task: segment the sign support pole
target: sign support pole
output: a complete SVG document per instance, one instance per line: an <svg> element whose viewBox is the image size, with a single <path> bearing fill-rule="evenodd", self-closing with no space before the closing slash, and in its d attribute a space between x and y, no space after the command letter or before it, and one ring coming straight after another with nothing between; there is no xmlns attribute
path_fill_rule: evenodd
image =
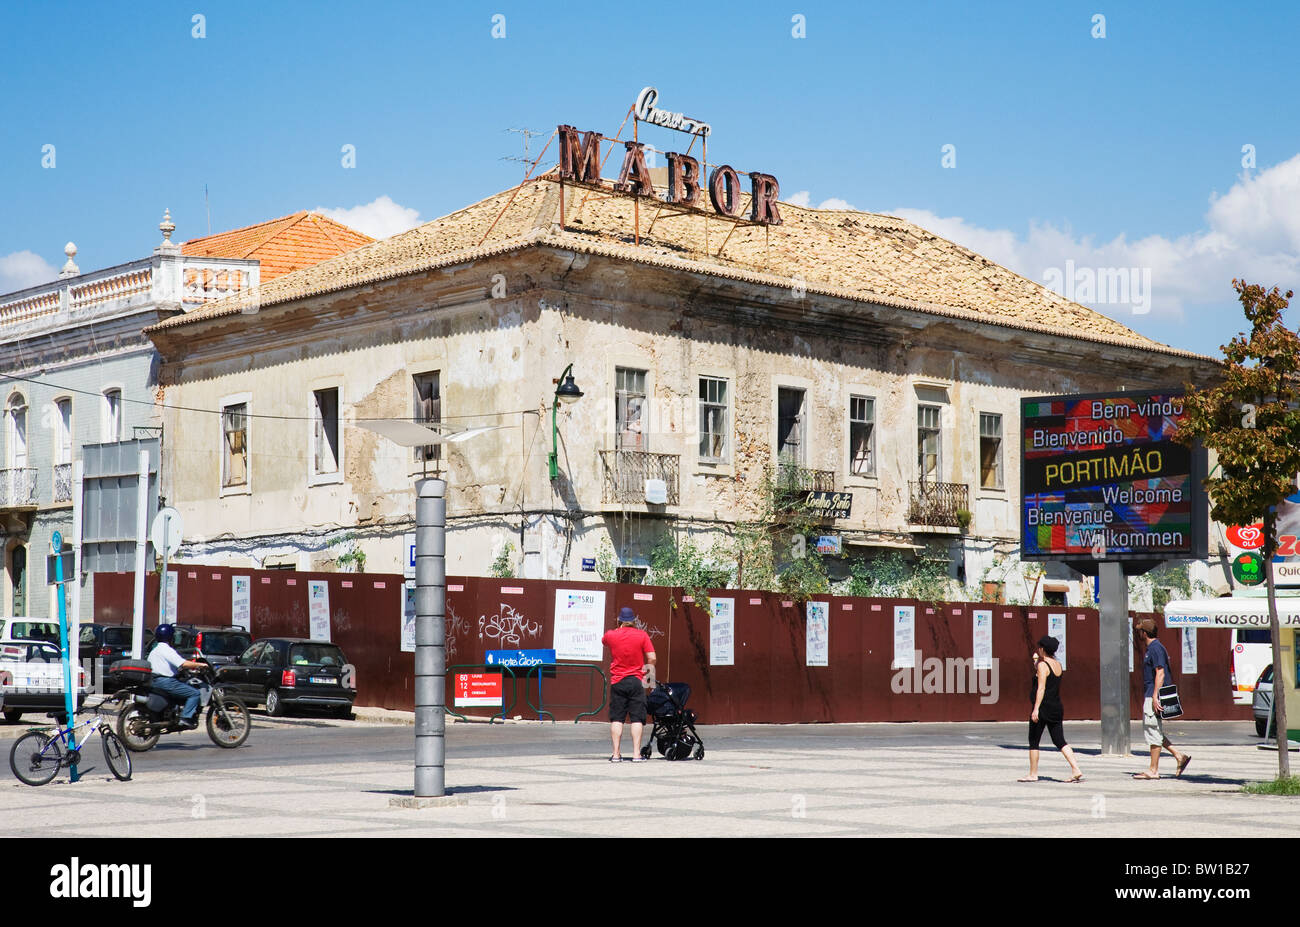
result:
<svg viewBox="0 0 1300 927"><path fill-rule="evenodd" d="M1098 563L1100 592L1099 625L1099 644L1102 754L1106 756L1128 756L1131 749L1131 730L1128 655L1129 638L1131 634L1128 617L1127 582L1123 564L1118 562Z"/></svg>
<svg viewBox="0 0 1300 927"><path fill-rule="evenodd" d="M136 563L134 591L132 653L133 659L140 660L143 655L144 608L145 586L145 566L147 543L148 486L149 453L146 449L139 452L139 482L138 487Z"/></svg>

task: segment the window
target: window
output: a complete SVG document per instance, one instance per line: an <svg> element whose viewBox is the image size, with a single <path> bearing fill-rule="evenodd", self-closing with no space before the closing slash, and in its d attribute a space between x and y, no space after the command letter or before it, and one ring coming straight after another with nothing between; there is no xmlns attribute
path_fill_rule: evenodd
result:
<svg viewBox="0 0 1300 927"><path fill-rule="evenodd" d="M9 399L6 418L6 454L8 467L15 469L21 469L27 467L27 407L25 398L19 393L15 393Z"/></svg>
<svg viewBox="0 0 1300 927"><path fill-rule="evenodd" d="M248 446L247 423L247 403L240 403L224 407L222 415L223 431L223 439L222 487L246 486L248 482Z"/></svg>
<svg viewBox="0 0 1300 927"><path fill-rule="evenodd" d="M699 383L700 435L699 456L701 460L723 463L728 461L728 380L719 378L701 377Z"/></svg>
<svg viewBox="0 0 1300 927"><path fill-rule="evenodd" d="M616 568L616 582L622 584L644 584L646 578L648 573L648 568L643 566L621 566Z"/></svg>
<svg viewBox="0 0 1300 927"><path fill-rule="evenodd" d="M917 445L918 449L918 471L921 482L937 481L941 472L941 407L932 405L919 405L918 412Z"/></svg>
<svg viewBox="0 0 1300 927"><path fill-rule="evenodd" d="M875 476L874 427L874 398L854 395L850 397L849 420L850 418L849 469L850 473L861 476Z"/></svg>
<svg viewBox="0 0 1300 927"><path fill-rule="evenodd" d="M803 466L806 459L805 434L805 404L806 392L802 389L780 387L778 391L778 411L777 450L779 463L784 465Z"/></svg>
<svg viewBox="0 0 1300 927"><path fill-rule="evenodd" d="M105 390L104 397L104 413L102 429L102 439L105 443L118 442L122 440L122 398L120 389Z"/></svg>
<svg viewBox="0 0 1300 927"><path fill-rule="evenodd" d="M339 471L339 388L331 388L313 391L313 473L317 475L334 474Z"/></svg>
<svg viewBox="0 0 1300 927"><path fill-rule="evenodd" d="M55 401L56 413L56 425L55 464L60 465L71 463L72 459L72 402L70 398L64 398Z"/></svg>
<svg viewBox="0 0 1300 927"><path fill-rule="evenodd" d="M418 424L441 424L440 372L433 372L413 375L413 383L414 421ZM440 459L440 445L434 444L415 448L415 461L431 461Z"/></svg>
<svg viewBox="0 0 1300 927"><path fill-rule="evenodd" d="M1003 471L1002 436L1002 418L1001 414L980 413L980 450L981 488L1004 489Z"/></svg>
<svg viewBox="0 0 1300 927"><path fill-rule="evenodd" d="M1044 605L1049 606L1067 606L1067 594L1066 590L1050 590L1044 590Z"/></svg>
<svg viewBox="0 0 1300 927"><path fill-rule="evenodd" d="M616 421L615 450L647 450L647 433L645 417L647 371L618 367L616 371Z"/></svg>

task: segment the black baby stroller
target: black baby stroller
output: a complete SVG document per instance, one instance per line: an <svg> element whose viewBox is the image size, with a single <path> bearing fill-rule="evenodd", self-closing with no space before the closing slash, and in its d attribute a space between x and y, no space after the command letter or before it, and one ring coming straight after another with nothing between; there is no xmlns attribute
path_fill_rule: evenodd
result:
<svg viewBox="0 0 1300 927"><path fill-rule="evenodd" d="M647 707L654 721L650 741L641 750L642 758L649 758L653 744L667 760L704 759L704 746L694 728L697 713L685 708L691 692L689 685L682 683L660 683L646 698Z"/></svg>

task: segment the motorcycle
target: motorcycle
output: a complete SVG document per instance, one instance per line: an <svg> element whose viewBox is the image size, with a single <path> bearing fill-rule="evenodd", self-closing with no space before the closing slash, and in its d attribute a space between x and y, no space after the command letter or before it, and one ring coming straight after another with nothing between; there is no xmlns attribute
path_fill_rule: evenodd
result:
<svg viewBox="0 0 1300 927"><path fill-rule="evenodd" d="M115 701L123 703L118 714L117 731L120 738L130 751L143 752L155 746L161 735L190 729L181 726L180 719L183 706L172 699L151 689L149 679L137 677L126 681L115 696ZM199 714L206 713L206 728L212 742L221 748L235 748L247 741L251 728L251 716L244 702L215 686L215 672L209 664L202 669L181 674L178 678L199 690L200 700Z"/></svg>

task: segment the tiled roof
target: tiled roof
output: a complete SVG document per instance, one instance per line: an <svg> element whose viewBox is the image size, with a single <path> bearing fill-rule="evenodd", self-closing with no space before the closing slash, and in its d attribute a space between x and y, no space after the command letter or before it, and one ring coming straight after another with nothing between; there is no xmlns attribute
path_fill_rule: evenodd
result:
<svg viewBox="0 0 1300 927"><path fill-rule="evenodd" d="M260 261L260 276L263 283L300 269L317 265L375 240L345 225L316 213L301 211L294 214L238 229L191 240L182 245L182 254L190 256L256 259Z"/></svg>
<svg viewBox="0 0 1300 927"><path fill-rule="evenodd" d="M781 203L782 226L736 225L718 218L660 213L654 200L640 200L640 243L633 242L633 199L566 184L564 226L559 225L560 187L550 175L529 181L399 235L369 244L326 262L275 279L250 292L159 323L152 331L237 313L252 299L263 307L542 244L670 268L783 287L798 286L815 293L1191 357L1193 353L1164 346L1091 309L1074 302L979 255L898 217L847 210L820 210Z"/></svg>

